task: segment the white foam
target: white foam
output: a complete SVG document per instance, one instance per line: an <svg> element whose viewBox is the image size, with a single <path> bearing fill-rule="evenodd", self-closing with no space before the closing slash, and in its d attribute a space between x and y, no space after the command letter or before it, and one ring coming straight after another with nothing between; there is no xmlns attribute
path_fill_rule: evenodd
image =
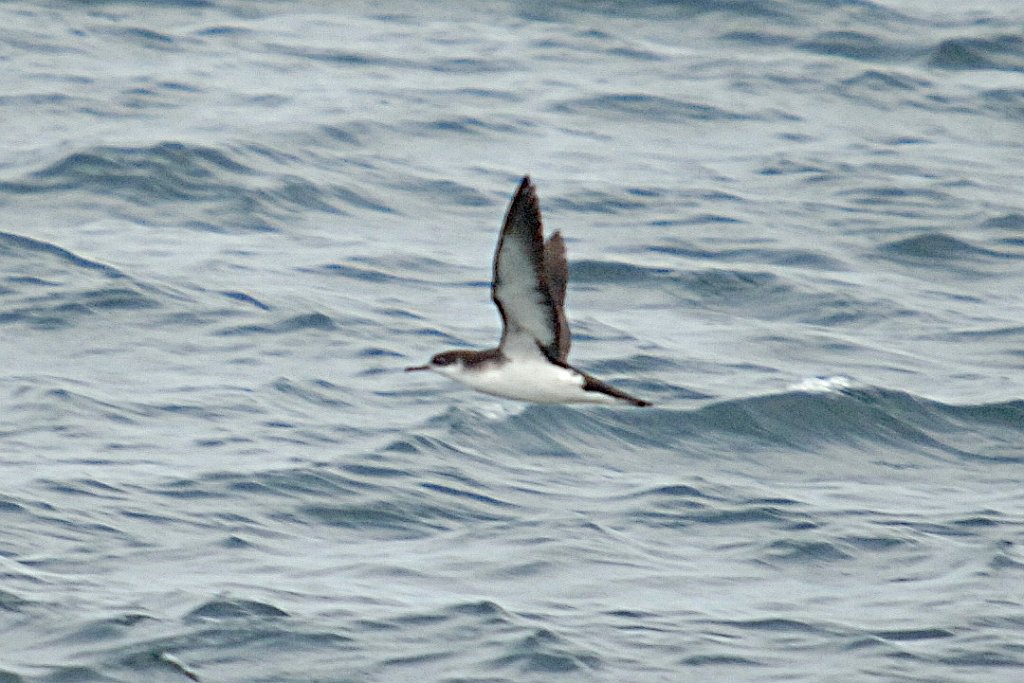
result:
<svg viewBox="0 0 1024 683"><path fill-rule="evenodd" d="M854 384L849 378L841 376L833 376L829 377L814 377L805 379L798 383L790 385L788 389L792 391L798 391L810 393L838 393L851 388Z"/></svg>

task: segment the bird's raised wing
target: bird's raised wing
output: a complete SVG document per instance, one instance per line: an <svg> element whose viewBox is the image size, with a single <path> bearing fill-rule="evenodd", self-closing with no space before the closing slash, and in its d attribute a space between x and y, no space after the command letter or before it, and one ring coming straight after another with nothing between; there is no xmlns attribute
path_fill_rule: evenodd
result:
<svg viewBox="0 0 1024 683"><path fill-rule="evenodd" d="M503 319L503 330L499 348L506 354L523 352L529 345L523 343L525 337L532 338L539 349L552 361L559 360L561 355L563 318L550 288L539 202L534 188L528 176L523 178L508 209L495 254L492 287L492 297ZM559 294L564 300L564 286ZM560 249L564 259L564 244ZM551 252L559 250L556 245ZM553 257L552 264L559 260Z"/></svg>
<svg viewBox="0 0 1024 683"><path fill-rule="evenodd" d="M567 284L569 276L565 245L560 233L556 231L545 243L544 254L545 271L547 278L549 290L556 313L558 328L558 360L566 363L571 343L571 336L564 310Z"/></svg>

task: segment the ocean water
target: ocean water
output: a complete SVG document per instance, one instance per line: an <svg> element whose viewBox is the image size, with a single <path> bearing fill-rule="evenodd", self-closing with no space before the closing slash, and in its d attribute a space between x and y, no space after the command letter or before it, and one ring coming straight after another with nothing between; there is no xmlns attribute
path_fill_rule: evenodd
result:
<svg viewBox="0 0 1024 683"><path fill-rule="evenodd" d="M652 2L7 2L0 4L0 682L786 681L1017 682L1024 677L1024 8L1019 2L761 0ZM499 322L489 298L490 260L507 200L524 173L537 183L547 226L566 236L572 273L568 297L575 365L657 404L652 409L529 406L472 393L436 375L401 371L443 349L493 346Z"/></svg>

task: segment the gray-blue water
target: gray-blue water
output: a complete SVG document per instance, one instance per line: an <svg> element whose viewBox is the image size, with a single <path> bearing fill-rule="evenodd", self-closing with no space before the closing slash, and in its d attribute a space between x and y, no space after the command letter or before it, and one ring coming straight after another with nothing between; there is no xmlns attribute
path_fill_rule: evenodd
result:
<svg viewBox="0 0 1024 683"><path fill-rule="evenodd" d="M782 1L414 3L182 2L2 2L0 20L0 682L37 682L750 681L1019 682L1024 674L1024 9L1017 0L880 2ZM527 406L471 393L437 375L402 373L442 349L493 346L499 322L489 298L490 258L509 196L525 172L537 182L548 228L568 238L574 364L656 404L650 409Z"/></svg>

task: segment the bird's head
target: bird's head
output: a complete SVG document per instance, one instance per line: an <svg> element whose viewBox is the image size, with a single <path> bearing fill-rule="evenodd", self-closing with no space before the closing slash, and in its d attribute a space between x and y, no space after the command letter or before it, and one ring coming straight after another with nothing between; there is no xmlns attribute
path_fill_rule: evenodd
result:
<svg viewBox="0 0 1024 683"><path fill-rule="evenodd" d="M432 370L441 374L448 375L456 373L463 368L465 360L463 351L446 351L433 356L427 365L419 366L407 367L406 371Z"/></svg>

